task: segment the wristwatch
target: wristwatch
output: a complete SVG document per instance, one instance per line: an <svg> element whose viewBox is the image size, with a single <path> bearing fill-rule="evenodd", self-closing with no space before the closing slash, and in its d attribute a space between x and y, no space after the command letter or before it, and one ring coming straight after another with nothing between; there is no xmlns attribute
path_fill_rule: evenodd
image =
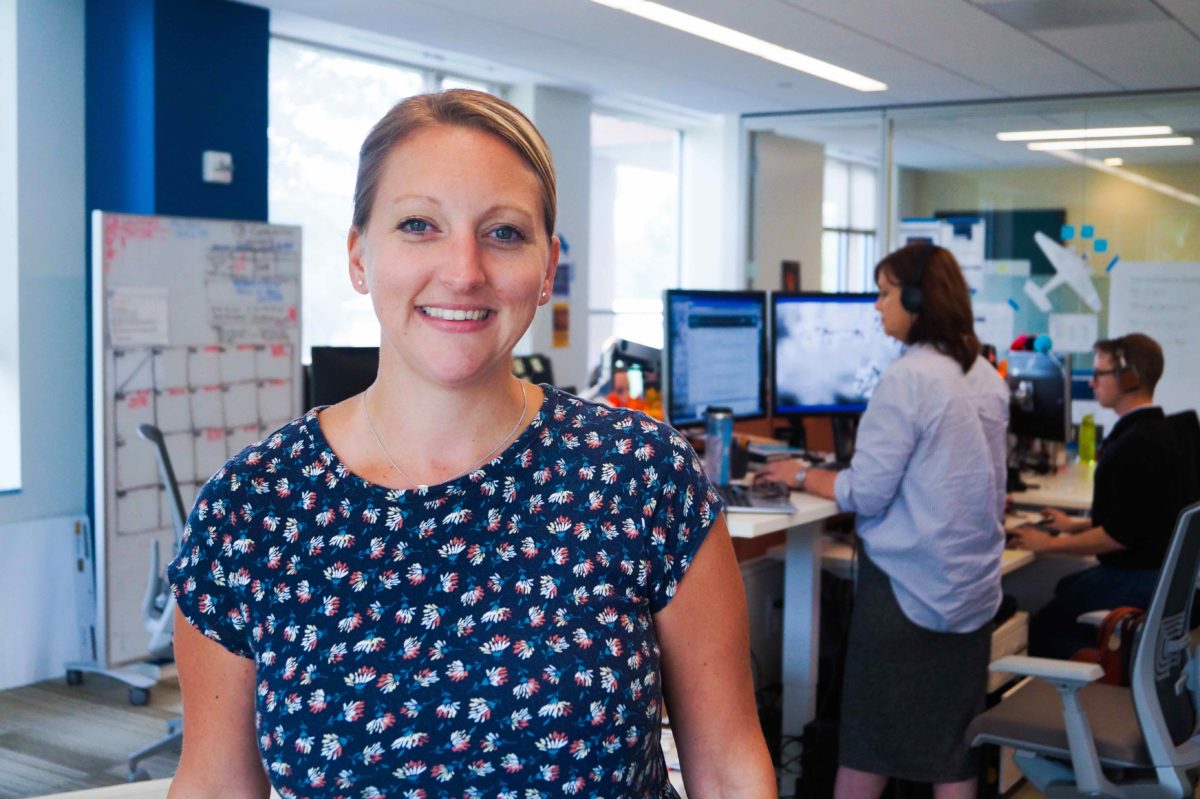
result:
<svg viewBox="0 0 1200 799"><path fill-rule="evenodd" d="M804 489L806 479L808 471L807 467L799 469L793 477L797 484L797 488L800 490Z"/></svg>

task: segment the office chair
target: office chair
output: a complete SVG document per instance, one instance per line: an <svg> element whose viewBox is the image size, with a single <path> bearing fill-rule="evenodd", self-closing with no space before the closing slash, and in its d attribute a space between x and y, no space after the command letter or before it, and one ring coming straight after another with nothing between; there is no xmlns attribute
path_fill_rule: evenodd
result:
<svg viewBox="0 0 1200 799"><path fill-rule="evenodd" d="M148 649L152 658L171 658L173 654L173 625L176 600L160 564L160 552L157 539L151 542L151 561L147 586L142 605L143 622L149 637ZM184 506L162 432L153 425L143 424L138 426L138 435L155 445L161 479L171 501L172 520L175 538L172 556L179 551L186 522ZM128 760L128 781L149 780L149 774L138 766L139 761L173 746L182 739L182 717L175 717L167 722L168 735L130 754ZM147 691L141 704L149 699Z"/></svg>
<svg viewBox="0 0 1200 799"><path fill-rule="evenodd" d="M1178 441L1185 457L1185 466L1190 477L1189 486L1191 492L1190 501L1200 500L1200 418L1195 410L1187 410L1167 415L1166 419Z"/></svg>
<svg viewBox="0 0 1200 799"><path fill-rule="evenodd" d="M973 745L993 744L1015 748L1017 766L1046 798L1088 795L1133 799L1192 797L1200 767L1200 649L1192 643L1187 623L1200 570L1200 506L1197 502L1181 512L1133 658L1130 688L1095 683L1104 674L1100 665L1020 656L1004 657L991 665L991 670L1036 678L972 722L966 735Z"/></svg>

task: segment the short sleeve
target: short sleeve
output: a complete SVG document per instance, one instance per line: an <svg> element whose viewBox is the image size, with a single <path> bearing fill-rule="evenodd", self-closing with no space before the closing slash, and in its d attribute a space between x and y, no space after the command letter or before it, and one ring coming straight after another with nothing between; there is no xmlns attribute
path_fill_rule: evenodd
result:
<svg viewBox="0 0 1200 799"><path fill-rule="evenodd" d="M658 612L667 606L674 597L679 584L704 540L724 508L721 498L713 489L702 468L700 460L690 445L679 433L664 425L660 425L665 441L665 455L654 468L660 470L661 489L651 523L651 536L654 580L652 584L651 611Z"/></svg>
<svg viewBox="0 0 1200 799"><path fill-rule="evenodd" d="M168 577L179 608L190 625L234 654L249 658L253 657L248 628L249 607L242 593L249 582L249 567L241 560L254 549L245 545L249 542L247 526L239 523L242 517L231 498L231 483L236 482L232 466L227 464L204 486L188 519L179 553L168 567Z"/></svg>

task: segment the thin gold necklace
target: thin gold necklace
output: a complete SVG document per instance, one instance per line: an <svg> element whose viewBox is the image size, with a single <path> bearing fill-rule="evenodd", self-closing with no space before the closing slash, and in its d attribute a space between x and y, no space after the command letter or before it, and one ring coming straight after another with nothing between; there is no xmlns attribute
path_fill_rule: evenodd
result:
<svg viewBox="0 0 1200 799"><path fill-rule="evenodd" d="M391 466L409 483L415 486L422 493L428 489L428 485L415 480L404 471L391 456L377 432L367 408L366 398L367 390L360 394L362 408L368 427L383 454ZM484 456L465 469L461 474L469 474L481 465L489 461L516 432L524 418L527 410L528 400L525 381L519 380L522 396L522 408L517 420L513 427L500 441L497 445Z"/></svg>

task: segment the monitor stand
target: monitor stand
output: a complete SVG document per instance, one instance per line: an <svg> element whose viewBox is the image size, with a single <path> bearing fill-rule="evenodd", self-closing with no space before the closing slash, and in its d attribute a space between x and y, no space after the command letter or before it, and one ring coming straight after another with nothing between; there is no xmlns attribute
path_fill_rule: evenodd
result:
<svg viewBox="0 0 1200 799"><path fill-rule="evenodd" d="M860 414L838 414L831 417L835 454L835 461L847 463L853 458L857 430L860 418Z"/></svg>

